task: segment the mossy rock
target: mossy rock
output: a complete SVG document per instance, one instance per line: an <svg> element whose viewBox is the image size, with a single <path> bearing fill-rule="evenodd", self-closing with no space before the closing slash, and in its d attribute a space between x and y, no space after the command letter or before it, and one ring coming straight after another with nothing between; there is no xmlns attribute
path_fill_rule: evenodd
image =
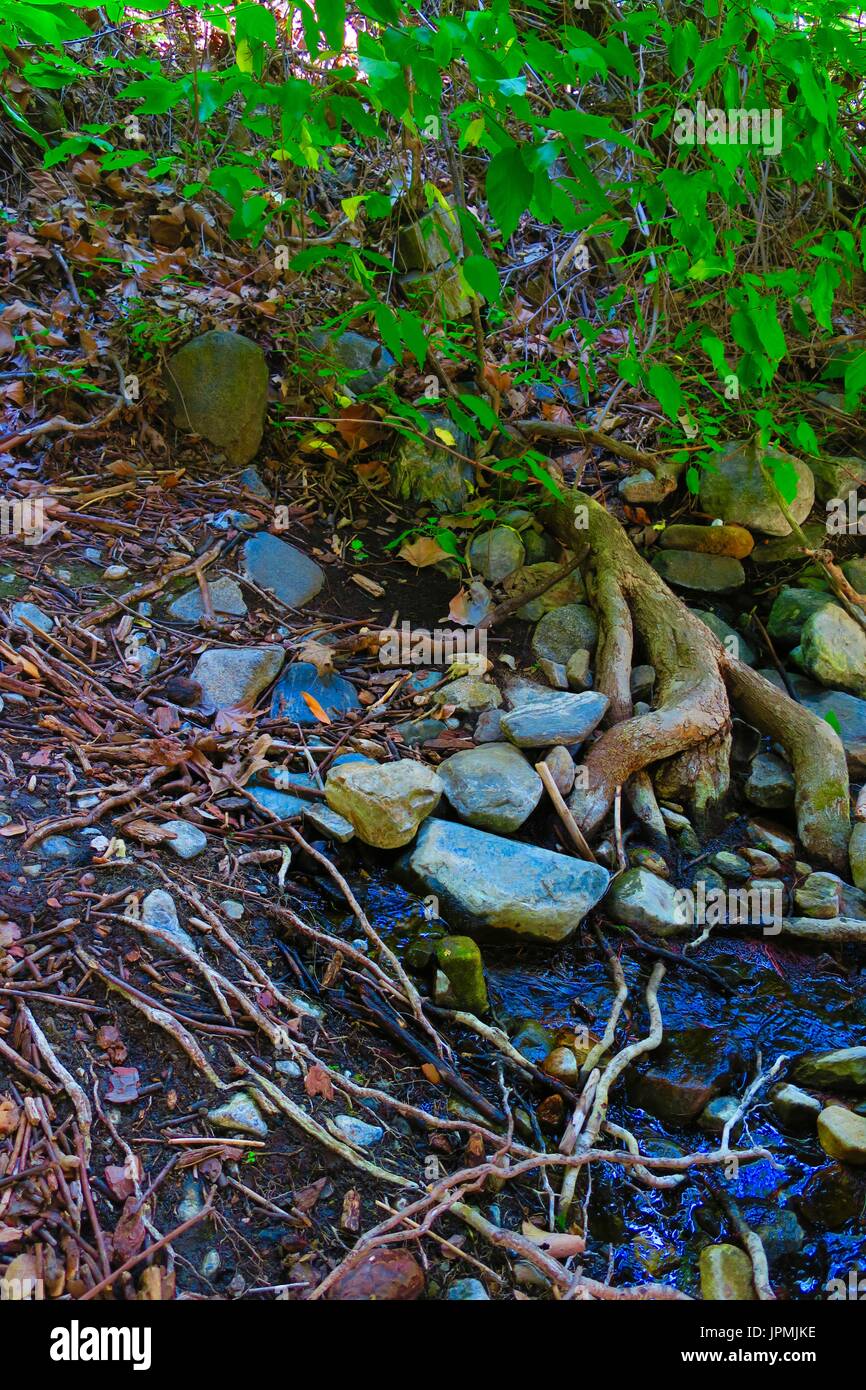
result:
<svg viewBox="0 0 866 1390"><path fill-rule="evenodd" d="M237 333L215 330L193 339L172 355L166 364L165 379L174 424L179 428L200 435L222 451L230 465L240 467L249 463L258 451L264 431L267 402L268 374L265 354L257 344Z"/></svg>

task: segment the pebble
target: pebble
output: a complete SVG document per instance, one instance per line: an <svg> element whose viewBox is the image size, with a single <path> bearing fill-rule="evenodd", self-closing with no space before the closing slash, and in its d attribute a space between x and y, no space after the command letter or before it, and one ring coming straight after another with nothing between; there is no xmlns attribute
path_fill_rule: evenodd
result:
<svg viewBox="0 0 866 1390"><path fill-rule="evenodd" d="M357 1147L364 1148L370 1148L381 1142L384 1136L384 1131L381 1127L369 1124L348 1115L342 1114L336 1116L333 1123L341 1136Z"/></svg>
<svg viewBox="0 0 866 1390"><path fill-rule="evenodd" d="M207 837L200 828L188 822L181 820L174 820L164 823L163 829L172 833L175 838L165 842L167 848L182 860L191 860L205 851L207 847Z"/></svg>
<svg viewBox="0 0 866 1390"><path fill-rule="evenodd" d="M265 1138L268 1133L268 1127L256 1103L248 1093L240 1090L221 1105L209 1111L207 1118L215 1128L251 1135L257 1138Z"/></svg>

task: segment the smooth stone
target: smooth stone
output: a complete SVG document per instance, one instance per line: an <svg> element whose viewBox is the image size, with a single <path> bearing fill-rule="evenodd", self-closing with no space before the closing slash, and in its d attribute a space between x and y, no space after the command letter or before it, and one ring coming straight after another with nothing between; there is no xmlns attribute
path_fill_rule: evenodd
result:
<svg viewBox="0 0 866 1390"><path fill-rule="evenodd" d="M437 204L417 220L406 225L400 231L397 248L399 268L408 271L428 271L438 269L448 264L460 251L459 226L454 215Z"/></svg>
<svg viewBox="0 0 866 1390"><path fill-rule="evenodd" d="M644 845L630 845L627 853L630 866L646 869L655 875L664 879L670 879L670 869L661 855L654 850Z"/></svg>
<svg viewBox="0 0 866 1390"><path fill-rule="evenodd" d="M404 744L409 747L422 745L446 732L448 726L445 721L429 718L422 718L415 720L409 720L394 726L394 733L399 733ZM478 735L476 730L476 740Z"/></svg>
<svg viewBox="0 0 866 1390"><path fill-rule="evenodd" d="M754 548L754 541L749 531L742 527L734 525L724 525L703 527L690 524L674 524L666 527L660 534L659 545L662 549L672 549L689 552L730 557L739 560L747 558Z"/></svg>
<svg viewBox="0 0 866 1390"><path fill-rule="evenodd" d="M550 661L545 658L541 658L538 664L550 687L560 690L569 690L569 682L566 667L560 663Z"/></svg>
<svg viewBox="0 0 866 1390"><path fill-rule="evenodd" d="M202 1260L200 1268L203 1277L211 1279L216 1275L221 1267L221 1259L218 1251L214 1249L207 1251Z"/></svg>
<svg viewBox="0 0 866 1390"><path fill-rule="evenodd" d="M774 601L767 620L767 631L773 641L783 646L791 647L799 643L806 621L816 613L830 607L839 607L828 593L805 587L783 587Z"/></svg>
<svg viewBox="0 0 866 1390"><path fill-rule="evenodd" d="M205 1204L203 1186L195 1177L189 1176L184 1182L181 1192L181 1199L176 1208L176 1214L182 1223L187 1221L199 1215Z"/></svg>
<svg viewBox="0 0 866 1390"><path fill-rule="evenodd" d="M334 1117L334 1125L343 1137L353 1145L360 1148L370 1148L381 1142L384 1136L384 1131L381 1127L369 1124L349 1115L341 1114Z"/></svg>
<svg viewBox="0 0 866 1390"><path fill-rule="evenodd" d="M180 945L197 955L197 948L189 933L181 926L174 900L165 889L153 889L144 899L141 906L142 921L145 925L159 929L175 940Z"/></svg>
<svg viewBox="0 0 866 1390"><path fill-rule="evenodd" d="M518 531L506 526L498 526L472 539L468 551L468 558L472 569L481 574L484 579L491 583L499 583L524 565L525 557L525 548Z"/></svg>
<svg viewBox="0 0 866 1390"><path fill-rule="evenodd" d="M28 631L26 625L22 620L26 620L40 631L47 634L53 630L55 624L52 618L46 614L35 604L25 601L15 602L11 607L10 614L13 625Z"/></svg>
<svg viewBox="0 0 866 1390"><path fill-rule="evenodd" d="M446 705L453 706L455 710L468 713L496 709L502 704L502 695L496 686L475 676L462 676L435 691L434 700L436 705Z"/></svg>
<svg viewBox="0 0 866 1390"><path fill-rule="evenodd" d="M706 1301L753 1301L757 1299L753 1281L752 1262L747 1253L739 1247L729 1244L719 1244L703 1247L699 1259L702 1298Z"/></svg>
<svg viewBox="0 0 866 1390"><path fill-rule="evenodd" d="M820 874L812 874L799 886L795 889L794 898L796 906L800 913L808 917L828 920L840 916L841 898L838 883L828 876Z"/></svg>
<svg viewBox="0 0 866 1390"><path fill-rule="evenodd" d="M175 838L166 842L166 847L182 860L192 860L207 849L207 835L198 827L183 820L172 820L165 823L162 828L167 831L171 831Z"/></svg>
<svg viewBox="0 0 866 1390"><path fill-rule="evenodd" d="M279 1075L291 1080L297 1080L301 1078L303 1074L301 1066L297 1063L288 1059L280 1059L275 1062L275 1069Z"/></svg>
<svg viewBox="0 0 866 1390"><path fill-rule="evenodd" d="M236 581L227 576L220 576L209 585L211 600L214 613L239 617L245 616L248 610L241 590ZM199 622L204 615L204 605L200 590L197 586L184 592L172 602L168 610L169 615L176 620L192 623Z"/></svg>
<svg viewBox="0 0 866 1390"><path fill-rule="evenodd" d="M805 1054L797 1061L792 1069L792 1075L795 1082L820 1089L866 1091L866 1046L847 1047L826 1052Z"/></svg>
<svg viewBox="0 0 866 1390"><path fill-rule="evenodd" d="M802 629L799 646L795 648L792 657L810 677L826 687L843 690L859 698L866 697L866 631L840 607L829 606L809 617Z"/></svg>
<svg viewBox="0 0 866 1390"><path fill-rule="evenodd" d="M774 855L781 859L789 858L794 856L796 848L795 840L789 833L777 826L758 821L750 821L746 828L746 833L754 846Z"/></svg>
<svg viewBox="0 0 866 1390"><path fill-rule="evenodd" d="M591 668L591 653L582 647L572 654L566 666L566 677L569 687L576 692L582 692L588 690L592 687L593 679Z"/></svg>
<svg viewBox="0 0 866 1390"><path fill-rule="evenodd" d="M699 1127L707 1132L721 1134L724 1130L727 1123L734 1118L739 1108L739 1102L735 1097L723 1096L711 1100L698 1117L697 1123Z"/></svg>
<svg viewBox="0 0 866 1390"><path fill-rule="evenodd" d="M658 478L650 470L641 468L619 482L618 490L624 501L630 504L655 504L664 501L669 491L663 480Z"/></svg>
<svg viewBox="0 0 866 1390"><path fill-rule="evenodd" d="M753 875L760 878L777 875L781 869L781 865L778 859L764 851L747 847L741 847L739 852L749 865Z"/></svg>
<svg viewBox="0 0 866 1390"><path fill-rule="evenodd" d="M793 532L786 536L770 540L761 540L755 547L750 557L752 563L760 567L766 567L802 558L802 547L799 537ZM806 521L801 528L810 548L817 549L826 541L826 531L823 523Z"/></svg>
<svg viewBox="0 0 866 1390"><path fill-rule="evenodd" d="M847 501L849 493L866 487L866 460L855 456L844 456L836 458L811 459L810 465L816 481L816 493L820 501L825 502L838 498ZM840 404L840 408L844 408L844 397L834 397ZM833 393L819 393L819 398L833 396Z"/></svg>
<svg viewBox="0 0 866 1390"><path fill-rule="evenodd" d="M259 1138L265 1138L268 1133L268 1127L256 1103L248 1093L239 1091L221 1105L209 1111L207 1118L214 1127L250 1135Z"/></svg>
<svg viewBox="0 0 866 1390"><path fill-rule="evenodd" d="M283 786L278 787L271 784L260 784L253 781L247 785L247 790L252 793L259 802L280 819L303 816L313 803L302 797L294 795ZM304 773L283 773L282 777L289 785L300 785L308 787L315 785L311 777Z"/></svg>
<svg viewBox="0 0 866 1390"><path fill-rule="evenodd" d="M230 920L239 921L244 917L244 908L243 904L235 900L227 899L220 902L220 909Z"/></svg>
<svg viewBox="0 0 866 1390"><path fill-rule="evenodd" d="M770 1101L779 1120L785 1127L795 1131L806 1132L814 1128L822 1108L821 1102L807 1092L792 1083L785 1083L775 1087L770 1094Z"/></svg>
<svg viewBox="0 0 866 1390"><path fill-rule="evenodd" d="M545 614L536 626L532 639L532 653L536 660L547 659L567 666L570 657L579 649L594 651L598 637L598 626L595 616L589 608L581 604L568 604Z"/></svg>
<svg viewBox="0 0 866 1390"><path fill-rule="evenodd" d="M467 936L446 936L435 943L435 955L439 971L444 978L447 989L437 996L437 1002L445 1006L468 1011L477 1015L483 1015L488 1011L489 1005L481 953L476 942Z"/></svg>
<svg viewBox="0 0 866 1390"><path fill-rule="evenodd" d="M66 836L58 835L46 836L36 848L36 853L39 857L52 859L69 860L76 858L81 852L80 846Z"/></svg>
<svg viewBox="0 0 866 1390"><path fill-rule="evenodd" d="M836 1162L829 1162L811 1175L797 1201L798 1208L809 1222L814 1226L836 1232L841 1231L852 1222L860 1222L866 1201L866 1176L856 1167L847 1166Z"/></svg>
<svg viewBox="0 0 866 1390"><path fill-rule="evenodd" d="M775 754L762 752L757 755L751 764L749 776L744 785L744 792L748 800L763 809L772 810L793 808L796 788L794 776L790 766L781 758Z"/></svg>
<svg viewBox="0 0 866 1390"><path fill-rule="evenodd" d="M553 781L560 793L564 797L568 796L572 789L574 784L576 773L574 761L567 748L562 745L556 745L548 751L543 761L549 769Z"/></svg>
<svg viewBox="0 0 866 1390"><path fill-rule="evenodd" d="M758 1226L756 1232L763 1244L768 1261L771 1266L781 1259L799 1253L803 1248L806 1238L805 1233L794 1211L788 1208L772 1210L770 1217Z"/></svg>
<svg viewBox="0 0 866 1390"><path fill-rule="evenodd" d="M543 792L542 780L520 752L511 743L493 743L457 752L439 765L437 772L443 783L448 801L460 817L471 825L499 834L509 834L518 829L537 806Z"/></svg>
<svg viewBox="0 0 866 1390"><path fill-rule="evenodd" d="M568 693L552 692L543 700L539 699L510 711L502 716L501 727L507 738L519 747L532 748L562 744L570 746L584 741L596 727L606 712L609 702L607 697L598 692Z"/></svg>
<svg viewBox="0 0 866 1390"><path fill-rule="evenodd" d="M645 664L633 667L630 678L630 692L633 700L651 700L656 678L656 673L654 667Z"/></svg>
<svg viewBox="0 0 866 1390"><path fill-rule="evenodd" d="M322 589L325 577L322 568L301 550L276 536L266 532L261 532L247 540L243 548L243 564L246 577L261 588L272 591L278 599L288 607L301 607L311 602Z"/></svg>
<svg viewBox="0 0 866 1390"><path fill-rule="evenodd" d="M666 881L645 868L633 867L620 874L612 883L604 903L605 914L611 922L650 932L654 935L662 937L683 932L685 924L675 889Z"/></svg>
<svg viewBox="0 0 866 1390"><path fill-rule="evenodd" d="M467 1277L456 1281L450 1285L445 1295L446 1301L490 1301L489 1296L484 1286L478 1278Z"/></svg>
<svg viewBox="0 0 866 1390"><path fill-rule="evenodd" d="M787 466L796 476L797 495L789 505L790 514L798 524L806 520L814 502L815 486L813 474L803 461L778 449L760 451L752 441L732 441L720 452L712 456L712 468L701 469L699 498L701 510L728 523L733 523L774 536L787 536L791 529L779 505L775 491L765 478L760 465L765 462L773 473L773 462Z"/></svg>
<svg viewBox="0 0 866 1390"><path fill-rule="evenodd" d="M286 669L272 691L270 714L271 719L287 719L302 725L319 725L319 721L302 696L307 694L318 703L332 720L359 707L356 690L350 681L336 674L326 677L320 677L314 663L296 662Z"/></svg>
<svg viewBox="0 0 866 1390"><path fill-rule="evenodd" d="M216 330L192 339L169 358L165 370L165 381L174 423L178 428L198 434L223 451L230 465L242 466L250 462L257 452L263 436L267 406L268 372L265 354L256 343L237 333Z"/></svg>
<svg viewBox="0 0 866 1390"><path fill-rule="evenodd" d="M342 843L347 843L353 839L355 833L353 825L345 818L326 805L307 802L304 809L304 816L309 825L313 826L325 839Z"/></svg>
<svg viewBox="0 0 866 1390"><path fill-rule="evenodd" d="M578 1080L580 1071L580 1064L574 1051L566 1045L555 1046L549 1053L542 1064L542 1070L548 1075L568 1085L572 1085Z"/></svg>
<svg viewBox="0 0 866 1390"><path fill-rule="evenodd" d="M866 557L858 556L844 562L841 567L844 575L853 589L861 596L866 596Z"/></svg>
<svg viewBox="0 0 866 1390"><path fill-rule="evenodd" d="M239 481L241 485L254 495L263 500L271 500L271 493L255 467L248 467L240 474Z"/></svg>
<svg viewBox="0 0 866 1390"><path fill-rule="evenodd" d="M854 826L849 844L849 858L854 885L861 890L866 891L866 821L857 821Z"/></svg>
<svg viewBox="0 0 866 1390"><path fill-rule="evenodd" d="M746 1061L723 1027L696 1026L692 1028L666 1030L662 1045L626 1073L626 1084L629 1103L638 1106L660 1119L677 1123L695 1120L714 1098L740 1091Z"/></svg>
<svg viewBox="0 0 866 1390"><path fill-rule="evenodd" d="M388 378L396 365L395 358L379 341L350 330L336 336L324 330L315 330L310 335L310 343L324 358L326 363L338 368L341 386L347 386L354 395L362 395L373 390Z"/></svg>
<svg viewBox="0 0 866 1390"><path fill-rule="evenodd" d="M250 706L261 692L275 679L284 664L285 654L281 647L272 646L260 648L212 648L201 655L192 673L191 679L201 685L204 705L217 709L233 708L243 704Z"/></svg>
<svg viewBox="0 0 866 1390"><path fill-rule="evenodd" d="M511 1043L521 1055L537 1066L541 1066L554 1045L554 1032L532 1018L519 1020L511 1035Z"/></svg>
<svg viewBox="0 0 866 1390"><path fill-rule="evenodd" d="M501 714L499 709L489 709L481 712L475 725L474 736L476 743L488 743L501 741L502 737L501 724Z"/></svg>
<svg viewBox="0 0 866 1390"><path fill-rule="evenodd" d="M691 610L714 634L725 648L729 655L749 666L753 666L758 657L755 650L743 635L714 613L710 611L695 608Z"/></svg>
<svg viewBox="0 0 866 1390"><path fill-rule="evenodd" d="M541 595L524 603L516 612L517 617L526 621L538 622L547 612L582 601L585 597L585 590L580 573L575 572L555 582ZM528 593L557 572L560 566L551 561L544 560L525 565L503 580L503 589L509 599ZM526 549L532 533L524 534L522 538Z"/></svg>
<svg viewBox="0 0 866 1390"><path fill-rule="evenodd" d="M391 470L392 489L398 498L412 503L412 507L431 506L436 512L449 514L465 510L474 490L474 467L467 461L472 449L471 442L445 414L427 416L427 435L421 439L415 434L401 440L399 452ZM433 433L437 428L446 431L455 442L452 446L444 447Z"/></svg>
<svg viewBox="0 0 866 1390"><path fill-rule="evenodd" d="M748 862L741 856L729 851L720 851L711 857L709 864L726 879L736 882L744 882L750 877L751 868Z"/></svg>
<svg viewBox="0 0 866 1390"><path fill-rule="evenodd" d="M866 1118L838 1105L833 1105L823 1109L817 1119L818 1138L822 1148L830 1157L855 1166L866 1166Z"/></svg>
<svg viewBox="0 0 866 1390"><path fill-rule="evenodd" d="M600 901L610 878L604 867L537 847L509 840L461 824L434 819L424 822L415 845L398 863L398 872L413 886L438 897L442 916L462 924L472 932L506 932L525 939L558 944L574 934L583 918Z"/></svg>
<svg viewBox="0 0 866 1390"><path fill-rule="evenodd" d="M657 553L652 562L653 568L667 582L676 588L696 591L725 593L741 587L745 584L745 572L740 561L727 556L676 550L666 550Z"/></svg>
<svg viewBox="0 0 866 1390"><path fill-rule="evenodd" d="M142 680L148 680L157 670L161 661L161 653L148 644L143 644L136 647L134 660L126 662L131 669L135 669Z"/></svg>
<svg viewBox="0 0 866 1390"><path fill-rule="evenodd" d="M365 843L384 850L403 847L412 839L422 821L435 810L444 789L442 781L430 768L409 758L385 764L354 762L331 768L328 774L325 788L328 805L352 824L358 836Z"/></svg>

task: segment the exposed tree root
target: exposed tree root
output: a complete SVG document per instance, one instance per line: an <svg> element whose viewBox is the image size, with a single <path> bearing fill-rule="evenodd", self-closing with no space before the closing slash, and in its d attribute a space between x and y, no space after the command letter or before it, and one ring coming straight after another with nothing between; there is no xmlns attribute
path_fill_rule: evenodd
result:
<svg viewBox="0 0 866 1390"><path fill-rule="evenodd" d="M797 785L796 806L799 835L808 854L844 872L850 828L847 768L843 745L830 726L728 654L716 637L639 555L618 522L590 496L575 492L545 510L547 525L563 544L573 546L576 535L590 542L585 571L588 592L600 618L597 687L609 697L608 728L589 749L585 758L586 784L573 791L569 807L586 835L596 832L613 805L617 787L627 788L640 818L652 827L654 798L646 773L655 765L656 787L689 803L699 824L709 822L728 791L731 714L729 693L750 721L783 744L791 760ZM656 709L633 717L629 683L635 630L656 673Z"/></svg>

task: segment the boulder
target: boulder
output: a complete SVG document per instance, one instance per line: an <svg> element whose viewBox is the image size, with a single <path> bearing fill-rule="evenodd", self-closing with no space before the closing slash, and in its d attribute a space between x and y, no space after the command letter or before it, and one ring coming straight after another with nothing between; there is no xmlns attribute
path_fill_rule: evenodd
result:
<svg viewBox="0 0 866 1390"><path fill-rule="evenodd" d="M598 724L606 712L609 702L607 697L598 692L589 691L580 693L551 692L544 698L535 699L501 716L501 729L508 739L519 747L528 748L549 747L556 744L573 745L584 741Z"/></svg>
<svg viewBox="0 0 866 1390"><path fill-rule="evenodd" d="M858 698L866 698L866 631L840 607L833 605L813 614L803 626L799 645L792 653L792 658L810 676L826 687L846 691Z"/></svg>
<svg viewBox="0 0 866 1390"><path fill-rule="evenodd" d="M660 534L659 545L662 549L674 549L689 552L696 552L717 556L726 556L740 560L747 558L754 548L754 541L749 531L742 527L730 525L700 526L688 524L674 524L666 527Z"/></svg>
<svg viewBox="0 0 866 1390"><path fill-rule="evenodd" d="M841 1105L833 1105L823 1109L817 1119L818 1136L821 1146L830 1157L855 1166L866 1166L866 1119Z"/></svg>
<svg viewBox="0 0 866 1390"><path fill-rule="evenodd" d="M702 470L699 495L701 509L712 516L773 536L787 536L791 529L783 514L773 489L765 478L761 466L762 462L773 472L783 468L796 483L796 496L788 507L795 521L800 524L807 518L814 502L815 486L813 474L803 461L778 449L761 452L753 441L733 441L712 458L712 466Z"/></svg>
<svg viewBox="0 0 866 1390"><path fill-rule="evenodd" d="M435 773L423 764L408 758L385 764L355 761L330 768L325 787L328 806L351 823L362 842L378 848L392 849L404 846L412 839L421 823L437 806L443 790L443 783Z"/></svg>
<svg viewBox="0 0 866 1390"><path fill-rule="evenodd" d="M542 780L515 746L509 743L484 743L478 747L457 752L439 765L437 772L444 785L446 797L461 819L481 829L506 835L518 829L537 806L543 791Z"/></svg>
<svg viewBox="0 0 866 1390"><path fill-rule="evenodd" d="M439 513L452 513L464 510L474 490L474 469L466 457L471 457L471 442L448 417L440 414L427 417L427 434L423 437L413 434L403 438L391 470L392 488L397 498L411 503L413 507L430 506ZM435 429L445 431L455 442L444 448L435 435Z"/></svg>
<svg viewBox="0 0 866 1390"><path fill-rule="evenodd" d="M174 424L179 428L200 435L222 451L231 465L241 467L249 463L258 451L264 429L267 405L268 373L265 354L257 344L237 333L215 330L193 339L168 358L165 371L166 386Z"/></svg>
<svg viewBox="0 0 866 1390"><path fill-rule="evenodd" d="M249 708L257 697L277 676L284 662L285 654L280 647L271 646L260 648L212 648L201 655L192 673L192 680L201 686L204 705L212 709L230 708L242 705Z"/></svg>

